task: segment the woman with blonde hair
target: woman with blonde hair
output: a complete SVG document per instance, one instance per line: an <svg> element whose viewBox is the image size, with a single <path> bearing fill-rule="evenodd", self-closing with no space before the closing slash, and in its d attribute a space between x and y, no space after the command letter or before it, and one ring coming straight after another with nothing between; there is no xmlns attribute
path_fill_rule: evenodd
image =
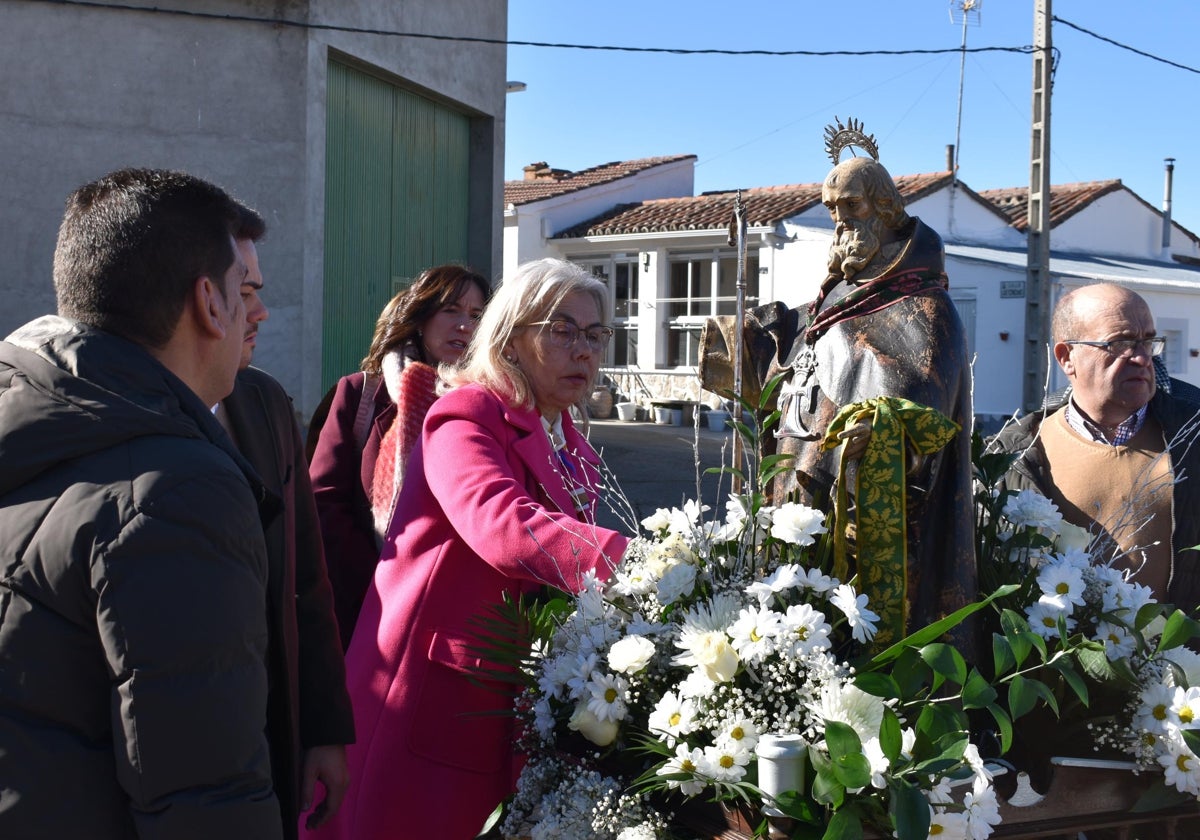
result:
<svg viewBox="0 0 1200 840"><path fill-rule="evenodd" d="M362 840L415 836L465 840L476 836L491 810L514 789L512 690L486 673L505 666L482 659L475 619L508 596L534 593L547 585L575 592L593 575L606 580L625 549L627 538L594 524L599 459L572 422L571 407L584 404L613 331L603 323L606 287L578 265L548 258L521 266L497 291L459 368L448 375L449 390L430 409L347 656L348 683L354 705L357 741L348 754L353 784L335 822L309 836Z"/></svg>

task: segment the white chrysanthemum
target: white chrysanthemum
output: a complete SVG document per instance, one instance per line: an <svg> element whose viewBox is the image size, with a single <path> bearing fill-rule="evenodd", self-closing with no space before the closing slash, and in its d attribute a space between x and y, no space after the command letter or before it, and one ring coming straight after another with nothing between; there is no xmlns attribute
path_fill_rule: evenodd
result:
<svg viewBox="0 0 1200 840"><path fill-rule="evenodd" d="M848 725L855 731L862 742L878 737L885 706L884 701L880 698L862 691L851 683L842 683L833 680L821 686L820 693L812 708L815 717L822 720L840 722Z"/></svg>
<svg viewBox="0 0 1200 840"><path fill-rule="evenodd" d="M1003 515L1016 526L1034 527L1050 535L1057 534L1062 521L1062 516L1057 507L1051 500L1033 490L1023 490L1008 499L1002 511Z"/></svg>
<svg viewBox="0 0 1200 840"><path fill-rule="evenodd" d="M638 561L629 564L617 570L610 585L612 591L619 595L626 597L642 596L654 591L657 581L644 562Z"/></svg>
<svg viewBox="0 0 1200 840"><path fill-rule="evenodd" d="M1165 684L1157 683L1144 688L1139 695L1137 709L1132 723L1136 729L1145 730L1155 735L1162 735L1166 733L1175 697L1175 687Z"/></svg>
<svg viewBox="0 0 1200 840"><path fill-rule="evenodd" d="M734 745L715 745L704 748L702 772L714 780L724 782L740 782L744 776L751 756L749 751L738 750Z"/></svg>
<svg viewBox="0 0 1200 840"><path fill-rule="evenodd" d="M649 730L659 736L661 740L671 740L676 739L692 731L695 727L696 705L692 699L679 696L669 691L662 696L649 716L647 724Z"/></svg>
<svg viewBox="0 0 1200 840"><path fill-rule="evenodd" d="M594 714L600 721L619 721L624 719L627 711L628 693L628 682L620 676L597 671L593 673L589 684L590 693L587 703L588 710Z"/></svg>
<svg viewBox="0 0 1200 840"><path fill-rule="evenodd" d="M689 777L682 779L666 779L669 788L677 788L686 796L693 796L701 792L707 783L700 775L705 762L702 751L698 749L691 749L685 744L678 744L676 750L675 755L666 761L655 773L660 776L683 775Z"/></svg>
<svg viewBox="0 0 1200 840"><path fill-rule="evenodd" d="M677 691L682 698L697 699L709 697L717 687L717 683L709 678L701 668L693 668L682 681L677 684Z"/></svg>
<svg viewBox="0 0 1200 840"><path fill-rule="evenodd" d="M709 506L700 504L697 500L692 499L685 502L682 509L677 508L669 510L667 529L669 533L682 535L692 533L695 529L703 512L709 510Z"/></svg>
<svg viewBox="0 0 1200 840"><path fill-rule="evenodd" d="M772 610L760 607L748 607L743 609L729 631L732 646L741 660L754 664L760 663L774 652L776 640L782 629L780 614Z"/></svg>
<svg viewBox="0 0 1200 840"><path fill-rule="evenodd" d="M576 596L576 611L585 621L603 621L606 609L603 597L604 584L598 579L593 571L589 570L584 576L582 589Z"/></svg>
<svg viewBox="0 0 1200 840"><path fill-rule="evenodd" d="M548 740L552 738L556 722L548 697L544 696L535 701L533 708L535 729L542 740Z"/></svg>
<svg viewBox="0 0 1200 840"><path fill-rule="evenodd" d="M844 613L852 630L853 637L856 641L865 642L874 637L879 616L866 607L868 600L866 595L857 595L849 584L842 584L837 587L829 597L829 602Z"/></svg>
<svg viewBox="0 0 1200 840"><path fill-rule="evenodd" d="M1157 758L1164 771L1164 781L1180 791L1194 796L1200 794L1200 763L1182 741L1173 739L1166 742L1166 752Z"/></svg>
<svg viewBox="0 0 1200 840"><path fill-rule="evenodd" d="M705 602L697 604L688 610L683 619L683 630L727 630L738 617L743 605L741 599L734 593L724 592L715 595Z"/></svg>
<svg viewBox="0 0 1200 840"><path fill-rule="evenodd" d="M543 659L538 678L538 687L542 694L561 700L565 698L565 694L568 682L575 673L576 657L569 654L564 654L547 659Z"/></svg>
<svg viewBox="0 0 1200 840"><path fill-rule="evenodd" d="M1097 577L1103 579L1106 585L1103 590L1102 609L1108 612L1115 612L1125 609L1131 619L1142 606L1154 600L1153 593L1149 588L1125 577L1123 573L1110 567L1097 567ZM1106 575L1103 570L1110 569L1110 574Z"/></svg>
<svg viewBox="0 0 1200 840"><path fill-rule="evenodd" d="M932 815L929 833L929 840L968 840L968 821L965 813L934 808Z"/></svg>
<svg viewBox="0 0 1200 840"><path fill-rule="evenodd" d="M716 683L728 682L733 679L740 664L739 658L726 633L720 630L692 630L685 628L676 644L685 652L674 656L673 664L692 666L703 673L706 677Z"/></svg>
<svg viewBox="0 0 1200 840"><path fill-rule="evenodd" d="M789 606L781 621L781 629L777 642L779 649L793 659L821 650L831 649L831 642L829 636L831 629L823 614L807 603Z"/></svg>
<svg viewBox="0 0 1200 840"><path fill-rule="evenodd" d="M753 752L759 740L758 729L750 719L745 717L737 717L725 724L717 734L716 743L736 751Z"/></svg>
<svg viewBox="0 0 1200 840"><path fill-rule="evenodd" d="M1062 605L1044 597L1026 609L1026 616L1032 630L1045 638L1056 638L1058 634L1058 622L1060 618L1065 619L1067 630L1071 630L1075 624L1075 620L1068 615Z"/></svg>
<svg viewBox="0 0 1200 840"><path fill-rule="evenodd" d="M625 674L634 674L642 670L652 659L656 649L655 645L651 640L639 635L629 635L617 641L610 647L607 657L609 667L614 671Z"/></svg>
<svg viewBox="0 0 1200 840"><path fill-rule="evenodd" d="M681 598L692 593L696 582L696 567L688 563L681 563L667 569L658 582L657 587L657 597L660 603L666 606L674 603Z"/></svg>
<svg viewBox="0 0 1200 840"><path fill-rule="evenodd" d="M599 655L593 652L586 655L576 654L574 658L569 664L571 675L567 682L570 697L577 698L585 696L591 677L599 662Z"/></svg>
<svg viewBox="0 0 1200 840"><path fill-rule="evenodd" d="M799 546L809 546L815 542L815 536L827 532L824 522L824 515L816 509L797 503L786 503L773 510L770 531L770 535L776 539Z"/></svg>
<svg viewBox="0 0 1200 840"><path fill-rule="evenodd" d="M989 784L977 779L972 791L965 794L963 803L968 824L968 836L974 840L986 840L1001 821L998 798L993 787Z"/></svg>
<svg viewBox="0 0 1200 840"><path fill-rule="evenodd" d="M1100 621L1096 626L1094 638L1105 646L1106 657L1111 661L1115 661L1129 657L1136 649L1136 639L1125 627L1105 621Z"/></svg>
<svg viewBox="0 0 1200 840"><path fill-rule="evenodd" d="M1066 563L1053 563L1042 568L1037 577L1037 582L1045 597L1052 599L1063 606L1066 611L1071 612L1070 608L1083 606L1085 585L1081 569Z"/></svg>
<svg viewBox="0 0 1200 840"><path fill-rule="evenodd" d="M670 517L671 511L665 508L657 508L655 513L641 520L641 526L651 533L659 533L666 530L670 523L671 519Z"/></svg>
<svg viewBox="0 0 1200 840"><path fill-rule="evenodd" d="M761 605L765 606L775 594L787 591L802 584L804 578L802 569L796 564L783 564L761 580L753 583L746 587L746 593L757 600Z"/></svg>

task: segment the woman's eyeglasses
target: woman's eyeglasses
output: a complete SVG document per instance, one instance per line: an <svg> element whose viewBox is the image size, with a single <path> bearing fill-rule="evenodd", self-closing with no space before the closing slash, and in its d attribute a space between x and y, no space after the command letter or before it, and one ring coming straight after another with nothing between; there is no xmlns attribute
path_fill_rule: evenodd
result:
<svg viewBox="0 0 1200 840"><path fill-rule="evenodd" d="M592 352L599 353L604 351L614 333L613 328L606 326L594 326L587 328L581 328L570 321L559 319L533 322L526 326L543 326L547 327L541 334L547 336L552 345L564 349L572 349L582 337Z"/></svg>

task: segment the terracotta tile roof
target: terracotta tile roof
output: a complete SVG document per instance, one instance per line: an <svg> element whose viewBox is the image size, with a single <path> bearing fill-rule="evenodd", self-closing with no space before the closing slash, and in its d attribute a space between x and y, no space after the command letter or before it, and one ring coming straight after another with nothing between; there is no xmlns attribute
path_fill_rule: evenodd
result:
<svg viewBox="0 0 1200 840"><path fill-rule="evenodd" d="M1052 228L1071 217L1101 197L1116 190L1124 188L1120 179L1051 185L1050 222ZM999 210L1009 219L1012 226L1023 233L1028 231L1028 187L1015 187L979 191L979 195Z"/></svg>
<svg viewBox="0 0 1200 840"><path fill-rule="evenodd" d="M526 204L617 180L663 164L696 159L696 155L680 154L606 163L576 172L552 169L544 162L535 163L525 167L525 180L506 181L504 185L504 206Z"/></svg>
<svg viewBox="0 0 1200 840"><path fill-rule="evenodd" d="M696 196L653 200L632 204L621 205L606 213L560 232L554 239L592 236L700 230L724 230L730 226L737 190L709 192ZM799 214L819 204L821 199L821 183L742 189L748 227L769 226ZM937 190L951 179L948 172L894 177L895 182L907 203Z"/></svg>

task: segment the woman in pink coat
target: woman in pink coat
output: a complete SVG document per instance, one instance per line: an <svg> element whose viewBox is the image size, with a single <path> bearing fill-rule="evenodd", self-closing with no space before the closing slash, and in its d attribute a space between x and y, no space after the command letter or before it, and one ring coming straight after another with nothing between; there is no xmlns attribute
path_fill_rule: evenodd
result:
<svg viewBox="0 0 1200 840"><path fill-rule="evenodd" d="M574 263L549 259L525 264L495 292L459 369L445 372L452 389L433 405L412 458L376 572L347 653L348 682L354 706L357 742L349 748L351 786L335 820L308 836L344 840L468 840L475 837L493 808L514 789L513 719L494 712L513 708L511 690L482 679L477 628L472 623L507 593L532 593L547 585L576 592L590 572L606 579L625 549L626 537L594 525L598 457L572 423L569 408L584 406L613 330L603 324L605 286Z"/></svg>

